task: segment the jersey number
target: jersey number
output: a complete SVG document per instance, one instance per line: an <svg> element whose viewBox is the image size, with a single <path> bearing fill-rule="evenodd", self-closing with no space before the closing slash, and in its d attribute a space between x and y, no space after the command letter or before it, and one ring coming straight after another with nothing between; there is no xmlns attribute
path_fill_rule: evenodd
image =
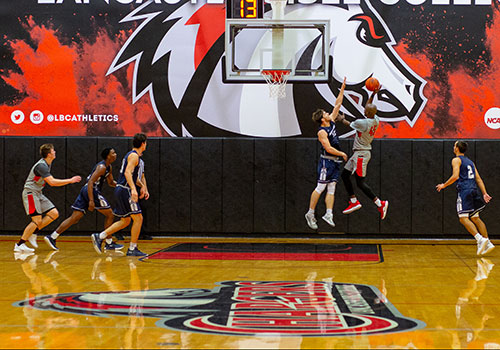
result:
<svg viewBox="0 0 500 350"><path fill-rule="evenodd" d="M475 175L473 169L471 165L469 165L467 166L468 172L468 178L470 179L474 179Z"/></svg>
<svg viewBox="0 0 500 350"><path fill-rule="evenodd" d="M370 128L369 132L370 136L374 136L377 129L377 126L374 126Z"/></svg>

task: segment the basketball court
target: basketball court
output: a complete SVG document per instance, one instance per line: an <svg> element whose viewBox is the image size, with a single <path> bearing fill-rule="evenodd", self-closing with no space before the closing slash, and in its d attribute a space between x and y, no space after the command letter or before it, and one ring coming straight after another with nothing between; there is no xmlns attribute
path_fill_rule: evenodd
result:
<svg viewBox="0 0 500 350"><path fill-rule="evenodd" d="M329 237L314 239L278 239L212 238L156 238L139 244L148 255L145 259L126 258L116 251L97 256L88 237L62 237L57 241L61 251L53 252L42 242L34 255L14 254L11 249L17 237L2 237L0 247L3 270L1 281L3 287L0 348L198 348L202 349L289 348L499 348L500 306L498 302L499 285L495 266L500 262L495 251L482 259L476 256L475 246L466 241L429 242L405 241L352 241Z"/></svg>

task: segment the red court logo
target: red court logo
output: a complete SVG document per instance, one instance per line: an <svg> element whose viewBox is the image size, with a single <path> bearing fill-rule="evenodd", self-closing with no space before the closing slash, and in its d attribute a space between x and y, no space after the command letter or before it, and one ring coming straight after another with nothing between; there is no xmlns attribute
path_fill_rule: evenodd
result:
<svg viewBox="0 0 500 350"><path fill-rule="evenodd" d="M17 302L15 306L106 317L111 315L128 316L139 316L159 318L156 326L182 331L230 335L308 336L344 336L377 334L409 331L423 328L426 324L421 321L405 317L396 310L374 286L347 283L276 281L224 281L212 290L188 288L184 289L166 289L139 291L76 293L43 296Z"/></svg>

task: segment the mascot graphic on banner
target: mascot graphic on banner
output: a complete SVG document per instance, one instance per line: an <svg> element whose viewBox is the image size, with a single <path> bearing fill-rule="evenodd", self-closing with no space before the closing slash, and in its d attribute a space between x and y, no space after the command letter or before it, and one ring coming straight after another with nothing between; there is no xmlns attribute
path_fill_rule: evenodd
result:
<svg viewBox="0 0 500 350"><path fill-rule="evenodd" d="M314 136L317 130L309 118L314 108L332 106L334 102L344 76L348 79L342 111L355 118L363 118L363 107L367 100L369 91L364 87L365 80L374 75L383 84L377 100L378 115L384 123L405 121L412 127L427 102L423 92L425 81L409 68L393 48L396 43L386 23L367 0L358 5L294 4L286 7L285 19L331 19L330 54L333 58L332 82L325 84L294 84L285 99L271 99L268 95L268 88L263 83L260 89L250 89L244 84L226 84L222 82L221 59L224 54L225 6L203 3L193 4L188 0L184 0L177 4L157 9L148 1L128 14L121 22L135 22L138 26L116 56L108 71L108 75L130 64L135 64L134 70L132 98L134 103L144 95L149 92L155 114L165 130L173 136L250 136L263 137ZM303 51L303 56L298 59L298 65L311 64L307 60L318 41L314 39ZM339 132L344 136L349 136L351 131L339 124ZM259 105L258 113L252 107Z"/></svg>

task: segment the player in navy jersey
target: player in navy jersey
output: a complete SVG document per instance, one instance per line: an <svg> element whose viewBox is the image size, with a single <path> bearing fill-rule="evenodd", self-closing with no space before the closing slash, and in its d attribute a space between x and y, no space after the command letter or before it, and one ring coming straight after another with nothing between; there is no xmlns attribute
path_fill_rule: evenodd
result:
<svg viewBox="0 0 500 350"><path fill-rule="evenodd" d="M53 233L44 237L45 242L54 250L58 250L56 243L56 239L71 226L79 222L81 218L85 215L86 210L92 211L96 210L105 216L104 224L105 228L109 227L113 222L114 216L109 204L105 197L102 194L102 188L105 180L110 187L115 187L117 182L113 180L112 169L112 164L116 159L117 155L114 149L110 148L105 148L101 153L102 161L96 164L87 178L87 182L82 188L77 198L71 207L73 211L72 215L62 222ZM110 237L106 242L105 248L109 250L123 249L123 245L114 243Z"/></svg>
<svg viewBox="0 0 500 350"><path fill-rule="evenodd" d="M145 179L144 170L140 168L145 162L140 162L140 158L145 150L147 145L147 138L145 134L139 133L133 137L133 149L126 154L122 162L120 173L114 193L116 201L116 206L113 211L115 216L120 217L120 220L114 223L109 227L100 233L91 234L95 250L100 254L102 253L102 244L104 240L110 238L112 234L128 226L132 218L131 239L130 246L127 252L127 256L145 256L146 254L140 251L137 246L138 239L142 225L143 218L140 206L138 202L138 198L150 198ZM137 191L137 185L141 188L140 195ZM142 173L142 177L138 176Z"/></svg>
<svg viewBox="0 0 500 350"><path fill-rule="evenodd" d="M325 197L326 209L326 214L321 218L334 228L335 226L333 219L333 211L334 197L336 185L340 175L340 167L342 160L347 161L347 155L340 150L339 139L336 132L335 122L340 110L342 103L346 80L345 77L333 110L330 114L320 108L313 113L312 119L320 125L317 135L321 146L321 153L318 168L317 186L313 191L310 198L309 211L305 214L306 222L311 229L318 229L317 222L315 215L315 208L323 191L327 188L327 193Z"/></svg>
<svg viewBox="0 0 500 350"><path fill-rule="evenodd" d="M479 216L479 213L485 208L485 204L491 200L491 196L487 192L484 184L474 163L468 158L465 155L468 146L465 141L456 141L454 145L454 153L456 156L452 161L452 176L444 183L438 184L435 189L439 192L457 181L457 211L460 222L477 241L477 255L483 255L490 252L495 247L489 239L486 226Z"/></svg>

